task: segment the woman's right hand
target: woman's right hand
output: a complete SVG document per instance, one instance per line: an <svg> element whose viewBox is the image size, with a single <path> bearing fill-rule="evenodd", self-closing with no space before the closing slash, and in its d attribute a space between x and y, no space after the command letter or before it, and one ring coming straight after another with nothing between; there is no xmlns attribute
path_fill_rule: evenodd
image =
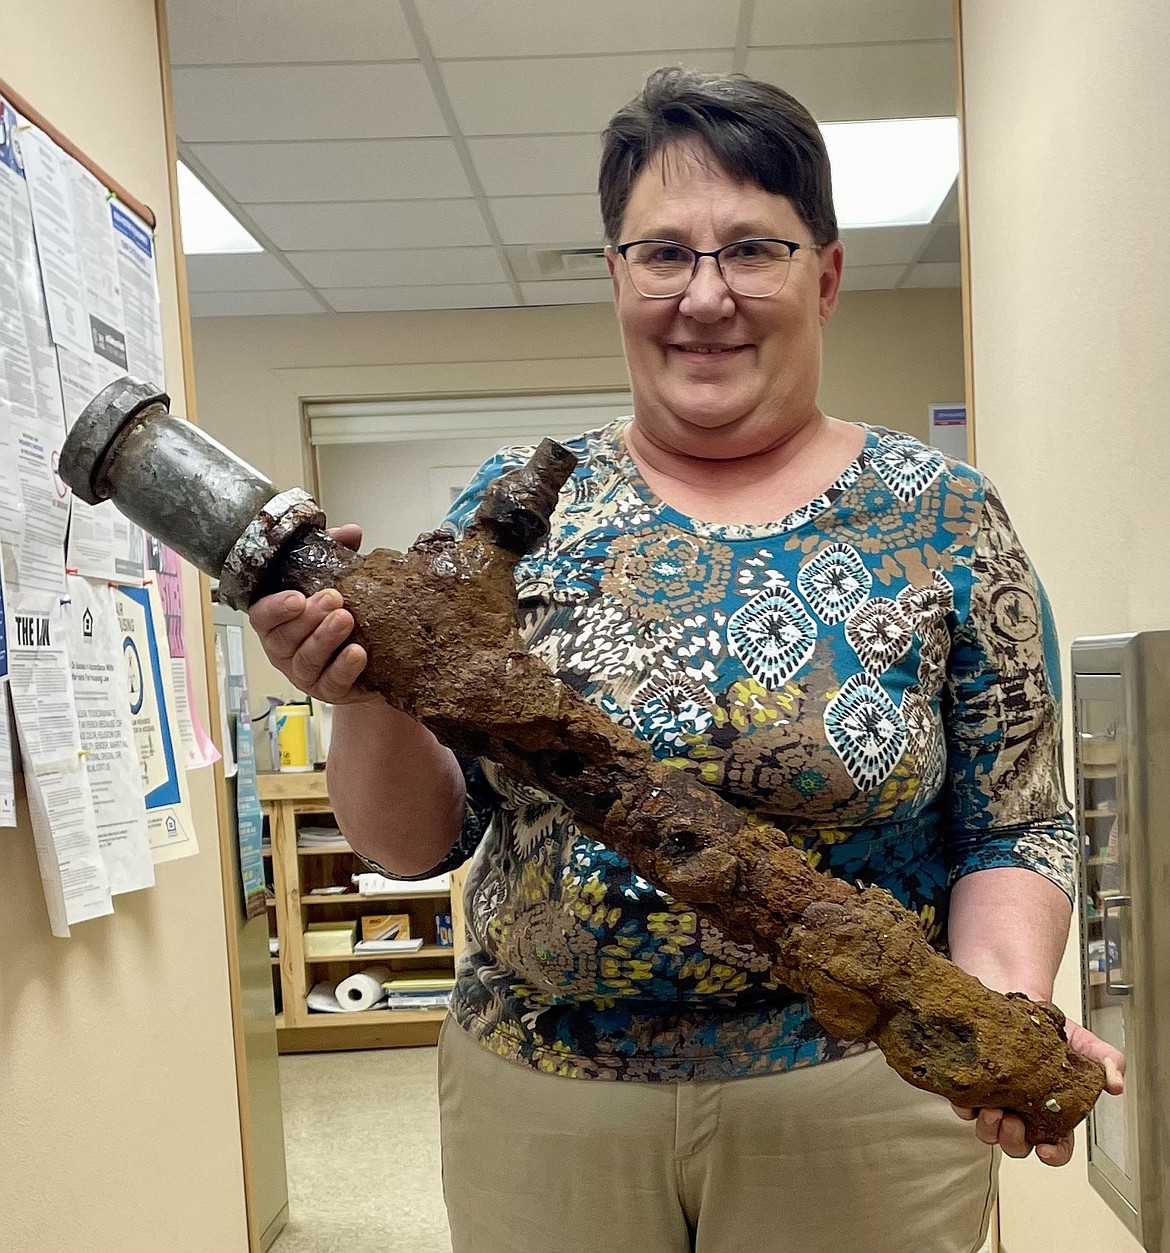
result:
<svg viewBox="0 0 1170 1253"><path fill-rule="evenodd" d="M365 650L357 643L344 644L354 628L353 616L344 607L340 592L329 587L308 598L296 591L285 591L262 598L249 608L248 615L271 664L298 688L316 700L332 704L351 704L381 700L379 694L354 687L368 660ZM330 536L355 551L361 543L361 528L350 525L329 530Z"/></svg>

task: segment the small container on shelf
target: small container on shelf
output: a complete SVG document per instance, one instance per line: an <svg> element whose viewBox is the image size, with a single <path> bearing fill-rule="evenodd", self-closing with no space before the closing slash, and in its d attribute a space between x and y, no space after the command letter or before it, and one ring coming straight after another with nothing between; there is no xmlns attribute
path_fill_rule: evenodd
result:
<svg viewBox="0 0 1170 1253"><path fill-rule="evenodd" d="M302 703L278 704L269 716L275 718L276 746L280 771L286 773L311 772L315 769L311 756L309 737L309 705Z"/></svg>

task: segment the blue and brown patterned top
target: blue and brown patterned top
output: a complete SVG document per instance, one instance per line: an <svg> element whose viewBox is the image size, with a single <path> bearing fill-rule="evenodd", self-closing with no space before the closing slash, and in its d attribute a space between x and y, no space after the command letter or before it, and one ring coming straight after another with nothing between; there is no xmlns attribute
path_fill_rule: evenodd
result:
<svg viewBox="0 0 1170 1253"><path fill-rule="evenodd" d="M580 464L564 487L547 544L519 564L516 575L524 636L559 678L650 742L656 754L710 785L752 817L786 831L819 869L886 888L920 914L933 941L944 943L949 888L961 875L991 867L1027 867L1073 893L1075 840L1060 769L1059 665L1051 615L1042 589L992 486L981 474L906 435L868 427L862 453L823 496L773 525L714 525L688 518L658 500L639 476L619 422L568 442ZM866 1046L832 1039L810 1016L805 1001L774 982L766 959L728 939L634 873L626 861L579 832L564 807L486 762L467 764L468 804L464 834L441 868L456 866L475 850L465 892L470 948L459 964L452 1009L460 1025L499 1055L559 1075L636 1080L712 1079L765 1074L838 1057ZM471 519L487 482L526 460L530 449L514 449L490 459L453 507L447 524L457 532Z"/></svg>

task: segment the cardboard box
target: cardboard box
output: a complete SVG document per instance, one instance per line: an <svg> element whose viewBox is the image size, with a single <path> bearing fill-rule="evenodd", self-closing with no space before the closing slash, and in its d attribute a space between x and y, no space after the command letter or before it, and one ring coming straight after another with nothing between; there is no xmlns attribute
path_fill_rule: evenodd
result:
<svg viewBox="0 0 1170 1253"><path fill-rule="evenodd" d="M349 956L353 954L353 946L357 936L357 924L353 920L346 922L324 922L310 923L304 933L305 956L312 957Z"/></svg>
<svg viewBox="0 0 1170 1253"><path fill-rule="evenodd" d="M410 914L399 914L371 915L361 917L361 940L404 940L410 938Z"/></svg>

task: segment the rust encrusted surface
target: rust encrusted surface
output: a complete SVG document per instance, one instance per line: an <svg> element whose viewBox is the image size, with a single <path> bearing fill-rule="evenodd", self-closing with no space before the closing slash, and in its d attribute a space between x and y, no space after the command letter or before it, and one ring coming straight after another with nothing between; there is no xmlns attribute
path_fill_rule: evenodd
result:
<svg viewBox="0 0 1170 1253"><path fill-rule="evenodd" d="M425 723L449 748L490 759L563 800L582 829L628 859L636 871L664 892L691 905L733 939L755 947L772 961L782 983L807 996L816 1019L838 1037L873 1039L904 1080L969 1107L1000 1107L1020 1113L1032 1143L1057 1142L1085 1117L1104 1086L1100 1064L1070 1051L1063 1037L1064 1016L1053 1006L992 992L930 947L918 919L883 889L857 887L813 870L777 829L747 825L739 811L691 777L655 760L647 745L561 683L525 646L519 632L513 569L520 552L544 534L532 516L549 513L568 467L556 457L503 478L464 539L457 541L441 531L422 536L405 555L380 549L333 573L370 660L362 682ZM323 563L309 562L320 586Z"/></svg>

